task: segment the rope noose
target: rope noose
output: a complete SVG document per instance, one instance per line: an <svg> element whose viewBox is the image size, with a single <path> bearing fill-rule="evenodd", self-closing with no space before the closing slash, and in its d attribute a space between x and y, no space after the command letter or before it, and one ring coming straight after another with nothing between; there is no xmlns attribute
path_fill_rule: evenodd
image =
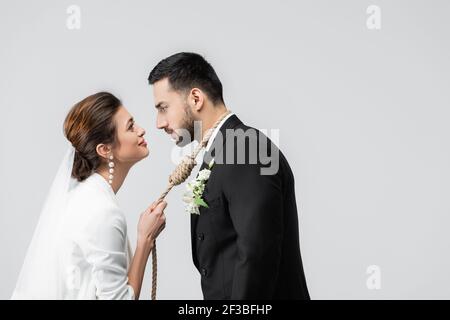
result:
<svg viewBox="0 0 450 320"><path fill-rule="evenodd" d="M158 203L164 200L167 195L173 187L182 183L189 177L193 169L197 164L195 160L201 149L206 146L212 134L219 124L231 111L226 111L216 122L212 128L207 131L201 142L197 146L190 156L185 157L178 166L174 169L173 173L169 176L169 183L165 191L161 195L157 201ZM151 299L156 301L157 277L157 257L156 240L154 240L152 252L152 286Z"/></svg>

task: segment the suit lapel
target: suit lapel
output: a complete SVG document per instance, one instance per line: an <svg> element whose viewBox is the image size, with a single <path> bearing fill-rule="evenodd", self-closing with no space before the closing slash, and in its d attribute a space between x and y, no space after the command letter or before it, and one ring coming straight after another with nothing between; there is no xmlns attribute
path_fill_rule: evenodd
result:
<svg viewBox="0 0 450 320"><path fill-rule="evenodd" d="M200 171L207 167L210 159L221 153L226 141L226 130L235 128L242 123L236 115L231 115L224 123L219 130L218 136L220 133L223 139L219 139L215 138L208 152L206 152L203 158L201 166L199 170ZM191 238L192 250L194 263L197 267L198 265L196 250L196 242L197 226L200 216L195 214L191 214Z"/></svg>

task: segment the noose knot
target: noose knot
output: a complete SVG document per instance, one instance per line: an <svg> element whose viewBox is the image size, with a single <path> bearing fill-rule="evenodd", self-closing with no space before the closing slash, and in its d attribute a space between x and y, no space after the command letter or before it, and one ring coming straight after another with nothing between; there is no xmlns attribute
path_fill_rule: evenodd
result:
<svg viewBox="0 0 450 320"><path fill-rule="evenodd" d="M175 186L180 184L184 182L190 175L193 169L196 165L197 164L194 157L192 155L184 158L182 161L176 168L169 178L169 183Z"/></svg>

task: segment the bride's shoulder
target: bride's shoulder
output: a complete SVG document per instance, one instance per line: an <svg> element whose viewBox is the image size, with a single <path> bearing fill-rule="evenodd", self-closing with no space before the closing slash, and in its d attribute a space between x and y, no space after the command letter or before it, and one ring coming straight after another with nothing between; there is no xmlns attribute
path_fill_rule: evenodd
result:
<svg viewBox="0 0 450 320"><path fill-rule="evenodd" d="M116 222L125 223L125 217L122 211L118 205L112 190L108 190L109 186L101 181L102 177L91 176L86 180L77 184L77 185L70 193L68 207L68 217L70 220L75 219L79 222L84 221L90 223L102 223L114 221Z"/></svg>

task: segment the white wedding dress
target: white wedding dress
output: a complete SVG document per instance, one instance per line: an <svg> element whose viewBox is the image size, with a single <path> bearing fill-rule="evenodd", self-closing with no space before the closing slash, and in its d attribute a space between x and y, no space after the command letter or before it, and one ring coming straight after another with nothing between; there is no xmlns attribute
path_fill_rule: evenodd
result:
<svg viewBox="0 0 450 320"><path fill-rule="evenodd" d="M127 226L125 217L116 201L116 196L108 182L99 174L95 173L82 182L77 182L73 179L69 179L71 185L66 194L57 189L53 189L52 194L47 201L21 271L12 299L134 299L133 289L128 283L128 270L132 254L127 235ZM62 171L71 172L71 160L73 163L73 149L65 161L69 164ZM59 182L51 188L61 188L62 180L61 167L59 173Z"/></svg>

